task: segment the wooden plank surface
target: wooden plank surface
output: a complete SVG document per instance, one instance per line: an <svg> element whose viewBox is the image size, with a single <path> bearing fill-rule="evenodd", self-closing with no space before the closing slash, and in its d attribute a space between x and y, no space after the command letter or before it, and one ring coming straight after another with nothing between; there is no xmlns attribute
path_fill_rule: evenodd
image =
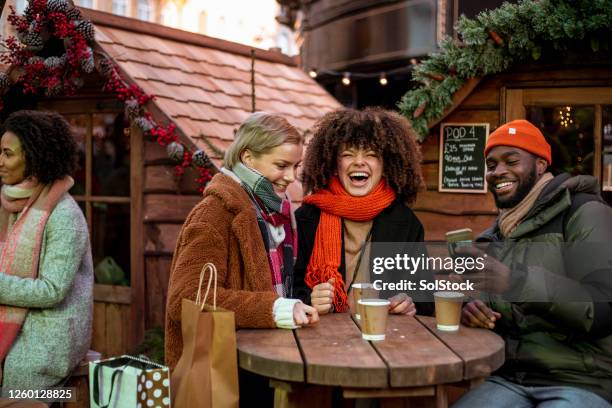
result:
<svg viewBox="0 0 612 408"><path fill-rule="evenodd" d="M467 380L485 376L487 376L502 365L504 361L504 342L501 337L489 330L484 329L470 328L461 325L459 332L454 333L437 331L434 317L417 316L417 319L430 330L432 334L453 350L464 362L464 368L463 379Z"/></svg>
<svg viewBox="0 0 612 408"><path fill-rule="evenodd" d="M130 195L131 199L130 210L130 239L131 243L130 258L131 272L130 276L131 296L131 310L130 314L131 324L129 332L129 346L134 347L143 340L145 328L145 310L146 306L145 293L144 250L143 211L143 200L142 195L144 170L142 161L143 151L143 132L133 123L130 128Z"/></svg>
<svg viewBox="0 0 612 408"><path fill-rule="evenodd" d="M419 386L459 381L463 378L463 363L460 358L441 342L424 326L416 318L400 315L390 315L387 326L386 339L380 342L372 342L372 344L385 361L390 370L390 387L404 387Z"/></svg>
<svg viewBox="0 0 612 408"><path fill-rule="evenodd" d="M202 200L202 196L171 195L169 194L146 194L144 197L144 218L145 222L175 222L182 223L193 208Z"/></svg>
<svg viewBox="0 0 612 408"><path fill-rule="evenodd" d="M94 301L97 302L115 303L124 304L131 304L131 288L128 286L108 285L98 284L94 284Z"/></svg>
<svg viewBox="0 0 612 408"><path fill-rule="evenodd" d="M449 193L444 193L428 190L430 191L422 191L418 193L416 202L412 207L413 211L426 211L444 213L448 215L471 215L484 214L496 216L498 212L492 194L471 194Z"/></svg>
<svg viewBox="0 0 612 408"><path fill-rule="evenodd" d="M162 253L172 255L175 249L177 239L182 227L182 223L169 224L165 223L147 223L144 228L145 240L145 253L149 252Z"/></svg>
<svg viewBox="0 0 612 408"><path fill-rule="evenodd" d="M304 367L302 358L292 331L279 329L267 330L245 330L238 330L236 336L239 366L244 369L266 377L282 380L298 382L304 382Z"/></svg>
<svg viewBox="0 0 612 408"><path fill-rule="evenodd" d="M423 225L425 230L425 241L445 241L445 232L468 227L472 229L475 237L488 228L495 222L495 216L491 215L461 215L449 215L437 214L429 212L419 211L414 212Z"/></svg>
<svg viewBox="0 0 612 408"><path fill-rule="evenodd" d="M93 328L92 335L91 348L101 353L103 357L108 356L106 344L106 303L94 301L93 324Z"/></svg>
<svg viewBox="0 0 612 408"><path fill-rule="evenodd" d="M319 324L297 330L296 335L298 342L303 354L306 367L306 379L308 383L315 384L354 387L356 388L371 387L381 388L388 387L388 372L387 367L369 343L361 338L361 332L351 319L348 313L335 313L322 316Z"/></svg>
<svg viewBox="0 0 612 408"><path fill-rule="evenodd" d="M170 271L171 258L167 257L154 257L148 256L145 258L146 296L146 313L145 328L150 329L158 326L163 328L165 324L165 310L166 306Z"/></svg>

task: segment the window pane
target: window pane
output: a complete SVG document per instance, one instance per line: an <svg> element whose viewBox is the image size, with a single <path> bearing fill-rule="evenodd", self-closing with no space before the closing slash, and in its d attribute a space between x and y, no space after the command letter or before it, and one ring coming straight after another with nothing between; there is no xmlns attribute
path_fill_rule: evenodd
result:
<svg viewBox="0 0 612 408"><path fill-rule="evenodd" d="M112 5L112 10L113 14L123 15L123 16L127 15L127 0L113 0Z"/></svg>
<svg viewBox="0 0 612 408"><path fill-rule="evenodd" d="M149 4L149 0L138 0L138 18L145 21L150 21L151 19L151 8Z"/></svg>
<svg viewBox="0 0 612 408"><path fill-rule="evenodd" d="M124 114L93 114L93 155L92 194L99 196L117 196L130 197L130 141L129 136L125 134L124 130L127 126Z"/></svg>
<svg viewBox="0 0 612 408"><path fill-rule="evenodd" d="M72 133L76 141L78 150L78 161L76 172L72 175L75 183L70 192L71 195L86 195L86 141L88 125L88 115L64 115L65 118L71 126Z"/></svg>
<svg viewBox="0 0 612 408"><path fill-rule="evenodd" d="M540 128L551 146L552 154L552 163L551 170L554 175L566 172L573 175L582 174L593 175L594 145L593 133L594 119L594 107L584 106L559 106L555 107L526 107L526 118Z"/></svg>
<svg viewBox="0 0 612 408"><path fill-rule="evenodd" d="M114 204L94 202L92 206L93 217L92 224L92 250L97 282L107 284L120 284L129 285L130 279L130 204Z"/></svg>

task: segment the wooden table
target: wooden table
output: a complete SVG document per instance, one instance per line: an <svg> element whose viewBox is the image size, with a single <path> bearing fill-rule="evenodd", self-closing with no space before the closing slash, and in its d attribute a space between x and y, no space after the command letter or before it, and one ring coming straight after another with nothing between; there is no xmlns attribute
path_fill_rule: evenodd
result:
<svg viewBox="0 0 612 408"><path fill-rule="evenodd" d="M500 367L504 360L504 341L490 330L461 327L459 332L452 333L437 331L433 317L389 316L385 342L370 342L362 339L360 329L348 313L324 315L318 325L294 330L238 330L237 341L240 368L271 378L271 384L275 389L275 407L304 406L320 408L331 406L332 389L340 389L344 398L380 398L383 406L406 406L406 397L428 406L444 407L448 405L445 385L454 384L468 387L478 384L494 370Z"/></svg>

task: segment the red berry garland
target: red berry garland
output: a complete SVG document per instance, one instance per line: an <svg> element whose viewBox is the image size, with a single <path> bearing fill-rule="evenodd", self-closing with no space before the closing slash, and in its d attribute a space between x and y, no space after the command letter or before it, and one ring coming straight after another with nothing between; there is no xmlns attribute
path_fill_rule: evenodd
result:
<svg viewBox="0 0 612 408"><path fill-rule="evenodd" d="M125 103L131 120L146 134L164 148L171 143L179 143L176 126L172 123L165 127L155 122L146 110L144 105L155 97L145 93L137 84L127 84L114 64L105 55L96 59L91 47L94 41L94 28L90 21L82 20L79 10L66 3L43 0L31 0L22 17L18 15L12 5L8 21L17 30L17 38L11 36L3 40L4 46L8 51L0 56L0 62L13 66L21 67L23 71L16 82L22 85L24 94L35 94L41 91L47 95L73 95L83 83L83 73L91 73L96 66L98 71L106 80L104 90L115 94L117 98ZM183 146L182 162L175 167L176 175L183 176L186 168L192 166L196 168L198 175L196 181L200 187L198 191L202 192L211 177L208 167L200 165L202 156L207 159L205 154L199 151L194 154L201 159L194 163L192 152ZM48 38L63 40L65 51L64 55L41 58L35 54L44 48L45 43ZM0 111L4 106L0 99Z"/></svg>

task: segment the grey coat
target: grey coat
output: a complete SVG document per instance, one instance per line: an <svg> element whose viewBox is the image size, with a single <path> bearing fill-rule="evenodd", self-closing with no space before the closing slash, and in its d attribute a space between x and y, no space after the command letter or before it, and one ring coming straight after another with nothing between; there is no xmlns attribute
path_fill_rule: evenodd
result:
<svg viewBox="0 0 612 408"><path fill-rule="evenodd" d="M21 278L0 273L0 304L29 308L21 333L17 337L4 362L2 383L3 395L8 388L33 389L59 385L84 357L90 347L93 312L93 270L88 229L81 209L69 194L65 194L50 215L44 230L37 279Z"/></svg>

